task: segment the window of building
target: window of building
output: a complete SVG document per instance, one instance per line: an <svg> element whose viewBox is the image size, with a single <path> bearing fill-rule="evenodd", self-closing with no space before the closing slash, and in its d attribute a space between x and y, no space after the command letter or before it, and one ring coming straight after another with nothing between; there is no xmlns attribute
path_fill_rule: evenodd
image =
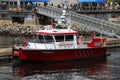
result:
<svg viewBox="0 0 120 80"><path fill-rule="evenodd" d="M6 1L6 5L9 5L9 3L10 2Z"/></svg>
<svg viewBox="0 0 120 80"><path fill-rule="evenodd" d="M14 2L14 6L17 6L17 2Z"/></svg>
<svg viewBox="0 0 120 80"><path fill-rule="evenodd" d="M24 6L23 2L20 2L20 6L23 7Z"/></svg>
<svg viewBox="0 0 120 80"><path fill-rule="evenodd" d="M11 0L10 5L11 6L13 6L13 2Z"/></svg>

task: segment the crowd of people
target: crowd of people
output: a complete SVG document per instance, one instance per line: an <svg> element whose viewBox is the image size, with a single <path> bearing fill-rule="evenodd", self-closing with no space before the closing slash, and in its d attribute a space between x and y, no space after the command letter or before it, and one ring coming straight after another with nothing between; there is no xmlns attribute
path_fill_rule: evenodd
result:
<svg viewBox="0 0 120 80"><path fill-rule="evenodd" d="M67 6L68 9L74 11L85 11L90 10L88 11L95 10L114 10L112 9L116 10L114 9L120 9L120 4L116 2L107 4L108 3L94 3L96 2L90 3L92 2L88 3L89 2L85 3L73 3L67 4ZM45 8L47 6L54 6L55 8L55 6L59 8L61 8L65 6L66 6L65 4L61 3L57 5L57 6L52 3L49 3L45 2L44 4ZM40 2L39 4L36 4L36 6L41 6Z"/></svg>

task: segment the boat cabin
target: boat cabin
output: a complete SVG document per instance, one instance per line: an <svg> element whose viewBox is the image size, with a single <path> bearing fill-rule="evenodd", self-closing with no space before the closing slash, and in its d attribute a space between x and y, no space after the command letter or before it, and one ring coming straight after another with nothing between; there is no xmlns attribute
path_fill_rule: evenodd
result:
<svg viewBox="0 0 120 80"><path fill-rule="evenodd" d="M29 48L33 48L37 49L35 48L40 49L60 49L63 48L61 49L72 48L76 48L77 46L77 32L70 29L66 29L62 28L56 29L57 28L51 29L53 28L49 29L48 28L44 30L41 30L33 32L34 38L33 42L27 43L29 44Z"/></svg>

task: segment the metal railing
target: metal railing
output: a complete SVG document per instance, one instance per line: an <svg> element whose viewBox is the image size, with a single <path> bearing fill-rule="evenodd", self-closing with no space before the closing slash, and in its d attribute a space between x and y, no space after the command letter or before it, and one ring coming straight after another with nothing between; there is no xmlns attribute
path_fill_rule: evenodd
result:
<svg viewBox="0 0 120 80"><path fill-rule="evenodd" d="M67 13L67 19L68 23L72 24L77 25L77 27L83 28L88 30L91 31L95 31L102 34L112 37L115 37L120 38L120 25L115 23L110 22L103 20L91 17L90 17L86 15L79 14L68 10ZM58 18L60 17L62 13L62 9L50 6L46 7L38 6L40 7L36 7L36 10L38 14L40 14L50 17L54 18Z"/></svg>

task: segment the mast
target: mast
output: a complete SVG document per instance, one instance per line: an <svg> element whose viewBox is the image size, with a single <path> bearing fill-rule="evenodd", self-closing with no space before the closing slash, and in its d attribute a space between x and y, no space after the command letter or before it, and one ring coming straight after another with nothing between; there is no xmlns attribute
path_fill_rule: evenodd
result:
<svg viewBox="0 0 120 80"><path fill-rule="evenodd" d="M68 7L67 3L65 1L62 11L61 19L62 23L64 23L65 26L67 26L67 29L70 29L70 25L68 24L68 20L66 19L67 15L67 11Z"/></svg>

